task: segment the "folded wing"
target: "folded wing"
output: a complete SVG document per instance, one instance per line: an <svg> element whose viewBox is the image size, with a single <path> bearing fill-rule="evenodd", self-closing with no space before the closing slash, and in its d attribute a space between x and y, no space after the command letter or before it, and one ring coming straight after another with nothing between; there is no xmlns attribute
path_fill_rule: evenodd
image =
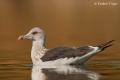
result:
<svg viewBox="0 0 120 80"><path fill-rule="evenodd" d="M76 48L62 47L55 48L48 50L42 58L41 58L43 62L48 61L56 60L62 58L73 58L71 57L75 58L73 57L79 57L84 55L94 50L94 49L88 46L81 46L83 47Z"/></svg>

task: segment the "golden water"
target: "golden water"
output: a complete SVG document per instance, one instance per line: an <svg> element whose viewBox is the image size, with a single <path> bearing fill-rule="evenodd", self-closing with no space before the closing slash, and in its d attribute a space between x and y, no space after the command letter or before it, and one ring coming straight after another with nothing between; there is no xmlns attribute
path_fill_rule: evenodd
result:
<svg viewBox="0 0 120 80"><path fill-rule="evenodd" d="M46 40L46 45L48 48L52 48L60 46L70 46L70 47L74 46L78 47L84 45L88 45L88 44L92 45L113 39L116 40L113 46L97 55L88 62L88 66L94 71L104 76L101 80L118 80L120 79L119 75L120 75L120 43L120 11L120 4L118 0L111 0L111 2L115 2L119 4L115 6L109 5L110 6L94 5L94 2L98 2L98 0L66 0L43 0L45 1L39 0L1 0L0 3L0 65L0 80L30 80L31 67L21 66L18 65L23 64L27 64L31 63L30 54L31 46L31 42L29 41L19 41L16 39L20 36L18 35L24 34L30 29L35 26L39 26L43 29L45 30L47 39ZM80 80L77 78L76 76L76 80Z"/></svg>

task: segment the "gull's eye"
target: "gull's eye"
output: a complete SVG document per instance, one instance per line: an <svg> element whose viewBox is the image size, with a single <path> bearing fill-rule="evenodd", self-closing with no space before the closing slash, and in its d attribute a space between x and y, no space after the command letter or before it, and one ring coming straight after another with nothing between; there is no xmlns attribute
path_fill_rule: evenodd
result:
<svg viewBox="0 0 120 80"><path fill-rule="evenodd" d="M33 35L37 34L39 32L32 32Z"/></svg>

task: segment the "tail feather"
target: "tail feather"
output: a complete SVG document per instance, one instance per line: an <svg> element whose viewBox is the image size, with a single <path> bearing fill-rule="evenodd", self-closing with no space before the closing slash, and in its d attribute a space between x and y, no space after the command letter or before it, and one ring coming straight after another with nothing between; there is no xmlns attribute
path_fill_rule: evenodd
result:
<svg viewBox="0 0 120 80"><path fill-rule="evenodd" d="M114 40L110 40L110 41L97 45L97 48L98 46L101 51L113 45L112 42L116 41Z"/></svg>
<svg viewBox="0 0 120 80"><path fill-rule="evenodd" d="M95 51L91 52L84 55L77 60L76 59L75 63L71 63L74 64L82 64L88 60L99 52L100 52L109 47L113 45L112 42L115 40L111 40L109 41L95 46L98 47L100 47Z"/></svg>

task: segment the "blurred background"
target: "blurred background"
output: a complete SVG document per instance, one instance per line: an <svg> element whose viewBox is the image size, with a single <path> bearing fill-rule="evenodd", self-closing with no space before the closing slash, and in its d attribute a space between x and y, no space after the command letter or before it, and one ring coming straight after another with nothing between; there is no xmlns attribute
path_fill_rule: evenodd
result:
<svg viewBox="0 0 120 80"><path fill-rule="evenodd" d="M10 64L27 63L31 63L30 50L31 52L31 41L26 41L28 40L22 41L18 41L17 39L21 34L25 34L26 33L32 28L35 26L38 26L44 30L46 34L46 47L48 48L52 48L60 46L66 46L73 47L73 46L77 47L85 45L96 45L97 43L101 43L112 39L116 40L113 46L101 53L100 53L91 60L108 60L112 59L119 60L120 58L120 8L119 4L116 6L104 6L94 5L94 2L96 2L99 0L0 0L0 64ZM112 0L110 1L119 3L119 1L117 0Z"/></svg>

